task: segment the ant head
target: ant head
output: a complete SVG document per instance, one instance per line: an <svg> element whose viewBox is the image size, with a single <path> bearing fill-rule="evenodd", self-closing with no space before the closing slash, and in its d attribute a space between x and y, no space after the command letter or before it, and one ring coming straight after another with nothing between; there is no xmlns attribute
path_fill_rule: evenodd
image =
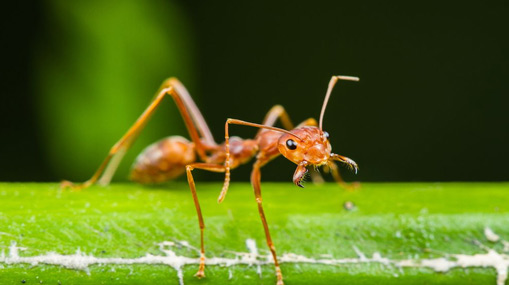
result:
<svg viewBox="0 0 509 285"><path fill-rule="evenodd" d="M298 165L293 178L294 183L298 186L302 188L301 182L307 172L307 167L311 165L315 166L330 165L337 161L347 164L351 168L357 173L358 168L356 163L349 158L338 155L331 152L331 146L329 142L329 134L322 129L325 110L332 91L338 80L358 81L360 78L348 76L333 76L330 81L326 95L321 110L319 122L319 127L310 126L298 128L291 131L291 133L286 133L279 138L278 145L278 149L281 154L291 161Z"/></svg>
<svg viewBox="0 0 509 285"><path fill-rule="evenodd" d="M294 183L299 187L303 187L301 183L305 175L308 171L308 166L312 166L317 167L326 165L330 167L337 161L345 164L357 173L358 167L355 161L343 156L331 152L331 146L329 142L329 134L326 132L319 129L318 127L307 126L292 130L292 133L286 133L279 138L278 145L279 152L288 159L298 165L293 178Z"/></svg>
<svg viewBox="0 0 509 285"><path fill-rule="evenodd" d="M328 139L329 138L329 134L320 130L318 127L302 127L292 130L292 134L285 134L281 136L278 142L278 149L281 154L291 161L297 164L301 164L305 162L310 165L320 166L328 163L331 155L331 146Z"/></svg>

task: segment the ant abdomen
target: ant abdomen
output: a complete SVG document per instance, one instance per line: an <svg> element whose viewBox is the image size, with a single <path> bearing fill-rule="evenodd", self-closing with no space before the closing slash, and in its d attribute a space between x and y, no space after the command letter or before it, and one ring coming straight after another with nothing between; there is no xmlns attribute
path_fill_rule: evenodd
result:
<svg viewBox="0 0 509 285"><path fill-rule="evenodd" d="M190 142L186 139L180 136L171 136L160 140L146 147L136 159L131 169L130 178L133 181L144 184L159 183L173 179L181 175L185 172L185 166L196 161L195 148L194 143Z"/></svg>

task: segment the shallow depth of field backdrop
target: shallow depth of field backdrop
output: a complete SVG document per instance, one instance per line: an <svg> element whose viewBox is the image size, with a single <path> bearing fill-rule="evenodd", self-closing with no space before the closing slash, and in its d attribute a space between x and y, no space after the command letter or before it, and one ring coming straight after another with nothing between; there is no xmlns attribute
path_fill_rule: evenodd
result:
<svg viewBox="0 0 509 285"><path fill-rule="evenodd" d="M361 82L340 82L333 93L325 117L324 129L329 132L333 151L355 159L361 168L357 176L343 169L346 181L361 180L360 191L344 191L335 184L313 185L301 190L290 182L296 166L280 157L262 169L264 205L279 257L300 255L312 258L346 258L354 263L337 266L283 263L282 270L288 284L445 284L496 284L503 284L507 275L508 231L508 178L509 105L508 8L504 1L422 3L413 1L384 2L334 1L327 3L286 1L241 1L225 3L214 1L79 1L51 0L29 3L12 1L3 4L0 120L2 124L0 146L0 284L109 284L115 279L120 284L177 283L177 271L155 264L78 266L83 270L68 270L60 266L23 264L21 257L44 258L50 252L67 255L81 252L88 257L140 258L149 253L171 261L173 256L158 247L171 241L188 241L193 247L201 244L194 206L185 181L151 187L125 183L130 164L145 146L165 136L188 135L173 102L167 98L124 160L110 188L94 187L82 192L58 191L59 180L85 181L93 173L113 145L144 110L164 78L176 75L189 89L219 142L223 140L225 119L229 117L260 123L272 105L283 104L295 123L318 115L331 74L359 76ZM194 171L207 227L204 238L208 257L232 257L234 252L246 252L246 240L254 240L263 259L268 250L248 180L250 164L233 171L231 189L223 205L215 203L223 174ZM208 266L205 281L192 277L198 266L188 264L182 272L186 284L275 284L274 269L268 264L259 277L254 266ZM492 263L488 268L457 268L443 274L424 268L426 258L439 258L433 264L458 264L451 253ZM257 130L233 125L231 134L251 138ZM175 253L194 258L199 255L178 243ZM399 268L400 264L421 264L419 268ZM376 263L385 257L392 265ZM344 206L347 201L357 205L352 209ZM49 183L2 183L5 182L53 182ZM466 181L458 183L437 183L433 182Z"/></svg>
<svg viewBox="0 0 509 285"><path fill-rule="evenodd" d="M88 1L82 2L53 0L29 4L10 2L4 9L2 29L2 100L0 106L2 133L0 143L0 181L57 181L64 178L80 181L89 177L110 148L142 112L163 80L171 75L180 78L196 100L217 139L222 141L224 120L228 117L259 122L273 104L284 104L295 123L318 114L329 78L335 73L361 77L360 83L340 83L333 94L325 118L325 129L330 133L333 150L356 160L361 168L358 176L346 175L348 180L373 181L502 181L508 179L509 99L507 25L507 3L500 1L450 3L378 2L333 1L326 3L268 2L264 3L188 1ZM172 101L167 99L124 161L114 181L126 181L128 169L137 153L149 143L167 135L187 134ZM264 180L289 181L294 169L290 162L278 158L264 170ZM234 181L247 181L250 167L243 167L233 174ZM232 133L247 137L254 135L255 129L234 127ZM197 172L198 180L221 180L221 175Z"/></svg>

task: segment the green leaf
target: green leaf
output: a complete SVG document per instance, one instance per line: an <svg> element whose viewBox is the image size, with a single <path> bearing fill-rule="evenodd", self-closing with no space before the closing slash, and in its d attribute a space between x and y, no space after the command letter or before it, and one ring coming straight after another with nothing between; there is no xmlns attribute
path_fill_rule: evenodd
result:
<svg viewBox="0 0 509 285"><path fill-rule="evenodd" d="M290 183L262 183L264 206L278 256L283 260L282 269L287 284L494 284L508 266L509 236L509 203L507 183L363 183L361 190L350 192L342 190L335 184L311 185L302 190ZM257 272L258 265L207 265L205 279L199 280L192 276L197 270L197 262L200 237L194 205L186 183L175 183L154 187L131 184L117 184L106 187L95 186L78 192L60 190L57 184L0 184L0 245L4 253L0 260L0 284L28 283L60 284L178 284L177 269L165 264L145 264L142 258L149 254L168 261L176 259L170 255L193 258L191 263L182 267L184 284L274 284L275 280L273 264L261 264L261 278ZM212 262L214 257L226 259L235 264L235 259L253 258L245 240L254 239L259 255L256 262L263 263L270 259L251 186L246 183L233 183L225 201L218 205L216 201L221 185L217 183L196 182L205 221L205 241L207 261ZM56 253L53 260L56 265L32 264L22 258L31 257L32 261L47 258L50 252ZM437 273L439 262L459 265ZM136 261L140 264L112 264L110 259ZM470 258L473 263L463 269L461 258ZM101 264L87 264L84 257L98 259ZM297 262L306 256L317 263ZM481 258L485 258L484 267L478 266ZM345 207L345 202L353 203L355 207ZM415 267L403 266L413 262Z"/></svg>

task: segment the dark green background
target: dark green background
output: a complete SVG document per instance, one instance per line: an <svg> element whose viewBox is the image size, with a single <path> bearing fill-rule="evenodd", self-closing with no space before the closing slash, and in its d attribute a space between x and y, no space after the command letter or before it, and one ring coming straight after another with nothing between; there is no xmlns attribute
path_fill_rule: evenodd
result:
<svg viewBox="0 0 509 285"><path fill-rule="evenodd" d="M296 122L318 115L329 78L334 73L361 77L361 82L340 84L333 94L325 118L325 129L330 133L334 151L355 159L361 168L357 177L347 174L347 179L365 181L500 181L508 179L509 97L508 76L508 9L506 1L463 1L441 2L389 1L271 2L154 1L143 4L152 9L145 13L136 7L131 10L144 15L160 32L157 37L144 32L143 16L132 20L122 18L123 1L110 1L109 10L101 8L86 10L78 5L62 5L63 1L10 3L2 9L2 99L0 106L2 129L0 148L0 181L53 181L65 178L84 181L93 171L113 144L142 111L165 76L178 76L191 91L217 139L222 140L224 120L228 117L259 122L271 106L282 103ZM92 23L99 18L106 19L112 12L117 11L119 33L106 23L96 25L103 38L86 33L87 41L128 37L139 46L129 54L131 45L124 46L106 42L97 45L124 52L127 56L111 59L107 75L121 77L122 72L131 75L123 81L132 85L133 94L116 88L123 80L97 86L94 90L111 94L126 102L136 97L131 113L115 122L104 119L101 128L111 127L111 137L91 138L95 153L81 146L74 148L73 139L86 132L99 134L97 123L58 128L49 123L74 117L77 111L60 106L63 113L53 112L57 103L45 104L40 102L54 102L58 86L65 83L67 88L82 89L104 79L100 65L83 65L95 56L94 44L89 46L79 41L83 33L75 32L73 14ZM158 123L150 124L144 134L146 140L174 134L185 134L175 114L176 110L167 102ZM294 168L289 161L278 159L263 172L264 179L290 181ZM106 105L86 98L82 102L80 112L96 121L104 118L99 108L123 113L123 104ZM66 73L70 66L75 69L83 68L88 77L81 82L80 76L59 81L51 88L44 87L53 74ZM233 173L233 180L248 180L249 166ZM116 180L123 180L133 157L135 152L125 162ZM246 137L254 135L254 130L235 127L232 132ZM176 41L184 43L172 50L154 49L153 45L172 46ZM87 159L69 156L70 151L85 152ZM202 175L201 179L220 180L220 175ZM59 156L58 149L67 146L66 155ZM137 152L145 145L136 145ZM151 63L145 66L134 62Z"/></svg>

